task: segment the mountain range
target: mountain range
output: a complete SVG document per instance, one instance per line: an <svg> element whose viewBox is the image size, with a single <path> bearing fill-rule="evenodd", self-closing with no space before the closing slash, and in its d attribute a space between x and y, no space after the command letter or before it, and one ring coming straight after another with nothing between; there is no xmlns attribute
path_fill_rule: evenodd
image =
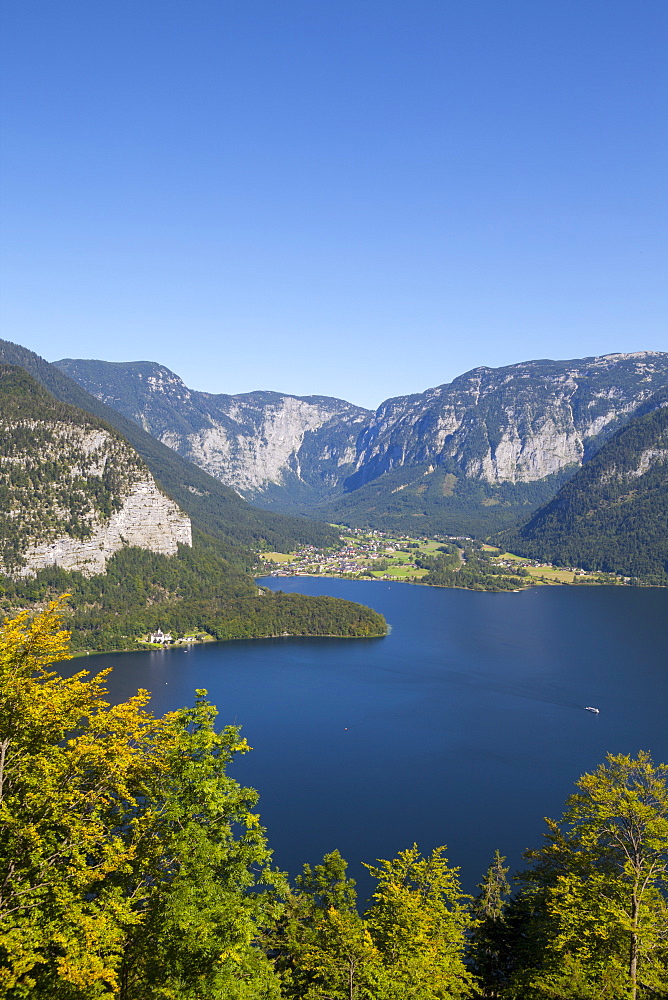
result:
<svg viewBox="0 0 668 1000"><path fill-rule="evenodd" d="M565 361L535 360L496 369L481 367L426 392L388 399L372 412L337 398L260 392L232 395L206 393L188 388L176 374L154 362L114 363L96 360L64 359L54 364L86 391L257 506L290 514L306 514L330 521L425 533L443 532L485 535L519 523L546 501L658 390L668 385L668 352L641 352Z"/></svg>
<svg viewBox="0 0 668 1000"><path fill-rule="evenodd" d="M166 503L175 503L194 530L224 546L224 557L242 573L252 566L252 551L263 547L289 551L300 545L328 546L338 538L336 529L313 518L424 535L470 534L478 538L494 537L515 551L564 565L577 565L656 582L668 580L668 494L665 422L668 418L668 353L644 352L565 361L535 360L498 369L480 368L424 393L390 399L373 412L332 397L302 397L262 391L238 395L212 394L189 389L176 374L153 362L114 363L67 358L52 365L18 345L0 341L0 361L22 367L62 403L79 407L78 425L99 436L105 426L107 449L134 447L137 460L125 456L129 479L112 502L120 509L131 486L131 470L142 468ZM44 431L56 444L32 443L41 458L27 463L32 490L56 456L78 482L69 532L96 536L104 487L95 462L84 465L81 442L66 434L58 440L52 427ZM43 534L28 531L32 547L53 548L59 507L47 490L32 515ZM5 566L32 565L13 514L3 522ZM15 371L6 385L26 392ZM4 428L6 451L13 449L12 428ZM105 562L115 550L97 542ZM53 411L55 400L43 393L42 406ZM86 476L98 487L80 490Z"/></svg>
<svg viewBox="0 0 668 1000"><path fill-rule="evenodd" d="M239 546L263 546L278 549L304 544L323 545L333 544L339 535L328 526L303 517L284 517L252 507L233 490L188 461L145 431L133 420L128 418L89 393L55 366L28 349L5 340L0 340L0 363L20 366L59 401L73 405L91 414L117 430L134 448L145 463L160 486L192 520L193 526L208 534L225 539L228 544Z"/></svg>

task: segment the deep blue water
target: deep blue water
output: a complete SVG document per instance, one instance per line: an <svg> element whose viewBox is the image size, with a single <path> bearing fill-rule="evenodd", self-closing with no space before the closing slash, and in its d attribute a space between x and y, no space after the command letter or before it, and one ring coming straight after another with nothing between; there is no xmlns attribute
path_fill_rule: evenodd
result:
<svg viewBox="0 0 668 1000"><path fill-rule="evenodd" d="M375 582L286 578L261 581L275 589L338 596L363 602L383 613L393 628L389 637L374 640L284 639L230 642L173 650L94 657L90 667L115 666L109 689L117 701L143 686L154 692L153 710L158 712L192 703L194 688L205 687L220 710L220 723L238 723L254 750L233 766L234 777L260 790L260 812L278 865L293 873L338 846L365 896L369 887L359 862L391 857L416 841L422 850L446 843L450 862L461 866L464 886L472 892L498 846L516 868L524 848L540 844L544 816L559 816L578 776L602 762L606 753L650 751L657 761L668 761L668 589L543 587L516 594L491 594ZM600 707L599 717L584 711L585 704Z"/></svg>

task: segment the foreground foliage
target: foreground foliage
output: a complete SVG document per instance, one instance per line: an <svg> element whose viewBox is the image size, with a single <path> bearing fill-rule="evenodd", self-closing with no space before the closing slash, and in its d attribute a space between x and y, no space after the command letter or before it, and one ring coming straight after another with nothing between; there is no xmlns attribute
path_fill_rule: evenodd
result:
<svg viewBox="0 0 668 1000"><path fill-rule="evenodd" d="M472 981L463 960L469 918L458 878L458 869L449 867L442 846L424 858L415 845L392 860L383 860L367 867L378 884L364 918L357 913L355 883L347 877L346 864L336 851L326 855L321 865L305 865L303 875L297 879L297 890L288 897L283 917L267 938L282 985L282 995L293 1000L401 1000L408 995L416 1000L448 1000L471 995Z"/></svg>
<svg viewBox="0 0 668 1000"><path fill-rule="evenodd" d="M497 852L474 901L464 895L441 846L424 856L415 846L367 867L377 886L363 916L345 862L335 850L296 879L294 887L271 866L271 854L256 812L257 792L240 786L227 772L235 756L249 749L235 726L215 731L216 712L199 690L195 706L157 718L147 709L147 691L115 707L106 700L105 674L63 677L50 666L68 655L68 634L62 628L58 601L36 615L23 612L0 630L0 995L15 1000L113 1000L463 1000L470 997L515 1000L663 1000L668 996L668 766L654 764L648 754L610 756L594 773L583 776L560 822L549 821L544 847L529 854L530 868L520 875L513 895L502 856Z"/></svg>
<svg viewBox="0 0 668 1000"><path fill-rule="evenodd" d="M104 673L89 680L83 673L64 679L47 667L67 654L67 634L58 629L57 605L32 620L25 613L5 626L0 649L1 690L0 713L0 805L1 831L0 919L2 923L0 990L11 997L249 997L248 982L261 983L270 997L274 978L268 963L252 944L256 922L267 897L247 890L267 884L270 853L253 809L258 793L242 788L225 774L230 760L249 749L234 727L214 731L215 711L199 692L195 707L157 719L146 709L146 691L115 707L104 700Z"/></svg>
<svg viewBox="0 0 668 1000"><path fill-rule="evenodd" d="M578 783L579 791L569 799L561 823L549 821L544 848L531 854L535 867L524 875L524 901L532 904L533 913L524 930L541 923L542 953L532 969L530 964L519 980L526 984L524 996L600 998L606 1000L644 996L665 996L668 992L668 765L655 766L647 753L641 752L635 759L627 755L611 755L594 773L584 775Z"/></svg>

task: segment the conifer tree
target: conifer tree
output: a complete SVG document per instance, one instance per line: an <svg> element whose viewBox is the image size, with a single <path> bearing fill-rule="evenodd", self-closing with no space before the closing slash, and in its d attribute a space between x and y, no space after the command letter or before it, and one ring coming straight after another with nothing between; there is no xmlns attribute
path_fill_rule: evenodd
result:
<svg viewBox="0 0 668 1000"><path fill-rule="evenodd" d="M473 902L472 913L474 921L468 948L469 964L476 978L481 997L490 998L501 996L503 987L507 981L509 959L506 920L506 906L511 890L507 877L509 869L503 865L504 860L497 848L492 862L479 886L480 891Z"/></svg>

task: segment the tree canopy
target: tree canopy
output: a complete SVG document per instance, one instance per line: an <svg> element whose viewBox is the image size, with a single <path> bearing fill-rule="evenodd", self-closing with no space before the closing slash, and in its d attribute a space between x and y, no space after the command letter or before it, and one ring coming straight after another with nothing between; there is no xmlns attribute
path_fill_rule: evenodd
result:
<svg viewBox="0 0 668 1000"><path fill-rule="evenodd" d="M4 626L0 643L0 917L2 924L0 989L10 997L196 997L242 998L277 994L269 962L253 944L265 894L248 891L271 882L270 854L254 808L258 793L240 786L226 774L233 756L249 749L235 727L214 730L216 712L200 690L195 707L156 718L147 709L147 691L115 707L105 701L104 672L92 678L81 672L66 679L48 667L67 654L67 634L59 628L59 605L54 603L32 619L26 612Z"/></svg>

